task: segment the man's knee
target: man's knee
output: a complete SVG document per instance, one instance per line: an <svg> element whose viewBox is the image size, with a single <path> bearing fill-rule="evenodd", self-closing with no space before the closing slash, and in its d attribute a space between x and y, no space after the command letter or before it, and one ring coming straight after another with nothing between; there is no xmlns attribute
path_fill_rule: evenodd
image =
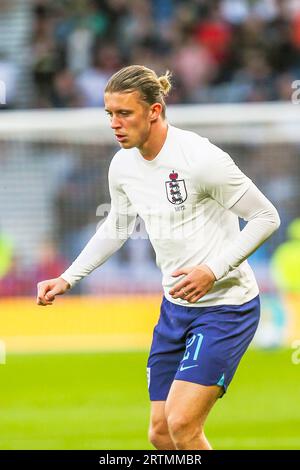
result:
<svg viewBox="0 0 300 470"><path fill-rule="evenodd" d="M203 428L201 423L191 420L183 415L179 415L174 412L167 417L168 429L173 441L176 445L184 444L197 438L200 439L203 433Z"/></svg>
<svg viewBox="0 0 300 470"><path fill-rule="evenodd" d="M170 437L166 420L157 420L153 422L152 422L150 426L148 436L149 440L154 447L158 449L162 449L166 442L170 440Z"/></svg>

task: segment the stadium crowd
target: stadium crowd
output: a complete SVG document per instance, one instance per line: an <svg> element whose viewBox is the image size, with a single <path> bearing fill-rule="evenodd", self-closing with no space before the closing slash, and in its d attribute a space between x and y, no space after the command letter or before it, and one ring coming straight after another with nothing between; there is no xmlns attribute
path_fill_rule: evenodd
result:
<svg viewBox="0 0 300 470"><path fill-rule="evenodd" d="M248 102L259 101L289 100L292 92L290 83L300 76L300 0L79 0L75 1L35 0L33 7L33 30L31 46L32 75L35 86L32 107L58 107L102 106L103 102L103 89L109 76L122 66L134 63L142 63L161 73L167 68L174 72L175 87L168 103Z"/></svg>

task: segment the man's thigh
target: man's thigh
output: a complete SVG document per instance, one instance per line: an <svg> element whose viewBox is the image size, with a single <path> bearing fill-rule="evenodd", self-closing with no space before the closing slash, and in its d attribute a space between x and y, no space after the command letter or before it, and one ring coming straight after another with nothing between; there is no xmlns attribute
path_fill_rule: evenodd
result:
<svg viewBox="0 0 300 470"><path fill-rule="evenodd" d="M196 420L203 424L210 410L216 401L223 392L222 387L216 386L204 386L197 384L178 380L174 380L171 387L166 401L151 401L150 424L150 429L155 429L164 434L168 434L168 419L170 415L175 413L179 416L184 416L187 421L191 421Z"/></svg>
<svg viewBox="0 0 300 470"><path fill-rule="evenodd" d="M172 442L170 435L169 423L180 423L198 427L203 430L205 421L211 409L219 397L223 392L222 387L216 386L204 386L197 384L178 380L174 380L171 387L166 401L151 401L151 408L149 432L150 436L160 437L164 439L168 439Z"/></svg>
<svg viewBox="0 0 300 470"><path fill-rule="evenodd" d="M218 398L222 395L223 391L222 387L216 385L208 386L202 385L195 383L179 380L174 380L164 407L164 411L167 421L181 421L192 424L194 422L203 427L208 414Z"/></svg>

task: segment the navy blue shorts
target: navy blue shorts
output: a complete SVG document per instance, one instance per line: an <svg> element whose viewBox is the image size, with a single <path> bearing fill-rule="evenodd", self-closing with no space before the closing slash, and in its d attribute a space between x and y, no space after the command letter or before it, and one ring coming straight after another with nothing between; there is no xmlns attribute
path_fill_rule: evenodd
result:
<svg viewBox="0 0 300 470"><path fill-rule="evenodd" d="M252 300L242 305L226 305L210 307L189 307L177 305L163 298L159 320L154 329L152 344L147 365L148 385L150 400L166 400L173 380L181 380L206 385L221 385L224 394L231 381L240 361L255 333L258 325L260 314L260 300L258 296Z"/></svg>

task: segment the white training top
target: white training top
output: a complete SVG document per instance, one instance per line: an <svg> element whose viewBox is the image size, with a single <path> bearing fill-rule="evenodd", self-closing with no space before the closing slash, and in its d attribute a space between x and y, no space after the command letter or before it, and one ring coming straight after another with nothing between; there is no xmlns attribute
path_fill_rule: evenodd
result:
<svg viewBox="0 0 300 470"><path fill-rule="evenodd" d="M276 210L248 178L238 168L228 154L195 133L179 129L169 125L166 141L158 155L151 161L145 160L137 148L119 150L112 160L109 171L109 183L111 198L111 210L107 218L70 268L61 275L72 286L82 278L99 266L120 247L133 231L137 213L143 219L151 242L155 251L157 264L163 275L162 282L166 298L173 303L194 307L220 305L240 305L254 298L259 293L254 275L246 259L279 225L279 218ZM172 278L172 272L181 268L205 264L214 272L217 279L212 290L195 303L191 304L179 298L174 300L169 294L169 290L183 277ZM240 232L238 215L249 221L245 228Z"/></svg>

